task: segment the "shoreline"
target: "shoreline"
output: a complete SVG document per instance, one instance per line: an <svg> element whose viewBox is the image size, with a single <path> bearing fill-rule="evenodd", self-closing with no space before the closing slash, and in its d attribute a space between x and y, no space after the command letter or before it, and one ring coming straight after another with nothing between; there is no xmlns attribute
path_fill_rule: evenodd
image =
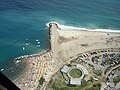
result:
<svg viewBox="0 0 120 90"><path fill-rule="evenodd" d="M44 50L36 54L24 55L14 58L14 60L18 60L26 58L33 57L38 55L43 54L51 50L47 49L45 50Z"/></svg>
<svg viewBox="0 0 120 90"><path fill-rule="evenodd" d="M27 90L28 87L30 90L35 90L37 87L39 83L38 81L39 81L41 77L45 75L45 71L47 74L47 69L50 64L51 59L52 55L51 50L48 49L44 51L33 57L31 57L23 59L25 61L26 61L27 66L23 72L24 73L21 73L20 77L16 78L17 79L13 81L16 85L17 86L21 89L23 90Z"/></svg>
<svg viewBox="0 0 120 90"><path fill-rule="evenodd" d="M18 74L17 73L17 78L15 73L15 75L14 80L12 76L12 80L10 75L10 77L9 77L13 82L17 81L20 77L21 79L21 75L22 77L23 75L27 70L26 71L27 65L29 65L29 63L27 61L27 59L34 57L36 57L44 54L50 51L50 49L45 49L40 52L35 54L26 55L22 55L17 57L15 57L7 62L5 65L11 63L15 64L17 66L21 66L19 64L23 63L26 64L25 68L23 69L18 69L22 71ZM4 69L6 72L6 67L3 65L1 68L1 72L4 72ZM3 70L2 71L2 69L3 69ZM8 71L7 70L7 72L8 72Z"/></svg>
<svg viewBox="0 0 120 90"><path fill-rule="evenodd" d="M35 57L41 55L42 55L50 51L51 50L47 49L45 50L44 50L41 52L37 54L25 55L18 57L13 60L17 60L15 61L23 59L22 60L21 62L27 63L26 64L26 65L24 69L17 78L12 81L15 82L24 76L25 72L27 72L27 70L29 70L30 61L29 63L27 59L32 58L30 57Z"/></svg>
<svg viewBox="0 0 120 90"><path fill-rule="evenodd" d="M59 22L52 21L47 23L46 24L46 25L48 28L50 23L54 23L61 29L72 29L77 30L86 31L99 32L105 32L112 33L112 32L116 33L120 33L120 30L108 29L102 29L88 28L82 28L73 26L69 26L61 24L57 23Z"/></svg>

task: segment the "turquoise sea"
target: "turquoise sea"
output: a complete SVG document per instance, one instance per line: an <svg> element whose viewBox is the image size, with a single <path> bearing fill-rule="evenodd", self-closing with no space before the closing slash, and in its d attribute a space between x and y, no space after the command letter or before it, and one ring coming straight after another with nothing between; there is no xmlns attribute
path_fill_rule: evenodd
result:
<svg viewBox="0 0 120 90"><path fill-rule="evenodd" d="M9 78L10 76L9 71L7 71L8 66L10 69L11 65L11 63L9 66L8 62L16 57L27 54L30 54L37 53L49 48L48 31L48 29L45 24L51 21L56 21L60 23L60 24L78 27L85 28L96 28L105 29L120 30L120 0L0 0L0 68L7 67L4 71L7 76L9 73ZM40 47L36 47L37 44L36 39L39 39L40 43ZM26 46L25 43L30 41L30 45ZM23 50L23 47L25 47L25 50Z"/></svg>

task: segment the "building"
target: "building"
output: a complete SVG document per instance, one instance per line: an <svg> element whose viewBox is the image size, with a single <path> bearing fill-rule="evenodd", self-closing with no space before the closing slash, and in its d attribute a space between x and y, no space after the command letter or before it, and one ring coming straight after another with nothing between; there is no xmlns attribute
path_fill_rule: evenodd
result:
<svg viewBox="0 0 120 90"><path fill-rule="evenodd" d="M71 78L70 80L70 84L75 85L81 85L81 79L79 78Z"/></svg>
<svg viewBox="0 0 120 90"><path fill-rule="evenodd" d="M71 84L74 85L81 85L81 81L82 79L86 79L86 82L89 78L89 74L86 68L83 66L79 64L78 64L75 66L68 67L66 64L61 70L61 72L62 72L65 79L67 81ZM68 73L73 69L75 68L79 69L82 73L82 75L78 78L74 78Z"/></svg>
<svg viewBox="0 0 120 90"><path fill-rule="evenodd" d="M68 72L70 68L70 66L69 68L66 64L61 70L61 72L65 73L69 73Z"/></svg>

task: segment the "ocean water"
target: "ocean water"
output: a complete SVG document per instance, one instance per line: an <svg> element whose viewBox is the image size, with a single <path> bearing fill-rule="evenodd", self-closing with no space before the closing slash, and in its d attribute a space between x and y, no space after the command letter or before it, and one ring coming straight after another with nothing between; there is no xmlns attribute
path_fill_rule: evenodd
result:
<svg viewBox="0 0 120 90"><path fill-rule="evenodd" d="M0 68L2 68L8 62L16 57L26 54L30 54L37 53L49 48L48 32L48 28L46 27L46 23L53 21L59 22L60 24L78 27L84 28L88 28L105 29L120 30L120 0L0 0ZM37 42L34 40L39 39L41 47L36 47ZM29 46L25 46L26 38L31 43ZM22 50L22 47L25 47L25 50Z"/></svg>

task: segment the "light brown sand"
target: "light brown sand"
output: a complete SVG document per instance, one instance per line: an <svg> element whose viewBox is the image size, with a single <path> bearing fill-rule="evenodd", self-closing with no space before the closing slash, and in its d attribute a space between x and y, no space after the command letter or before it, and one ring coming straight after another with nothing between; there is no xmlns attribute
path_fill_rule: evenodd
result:
<svg viewBox="0 0 120 90"><path fill-rule="evenodd" d="M120 46L120 33L111 32L107 32L93 31L95 32L91 31L88 31L68 29L59 29L56 24L52 23L52 27L50 28L51 34L51 46L53 53L53 54L57 54L58 55L66 61L70 59L70 57L73 57L80 53L82 53L88 51L97 49L112 48L119 48Z"/></svg>

